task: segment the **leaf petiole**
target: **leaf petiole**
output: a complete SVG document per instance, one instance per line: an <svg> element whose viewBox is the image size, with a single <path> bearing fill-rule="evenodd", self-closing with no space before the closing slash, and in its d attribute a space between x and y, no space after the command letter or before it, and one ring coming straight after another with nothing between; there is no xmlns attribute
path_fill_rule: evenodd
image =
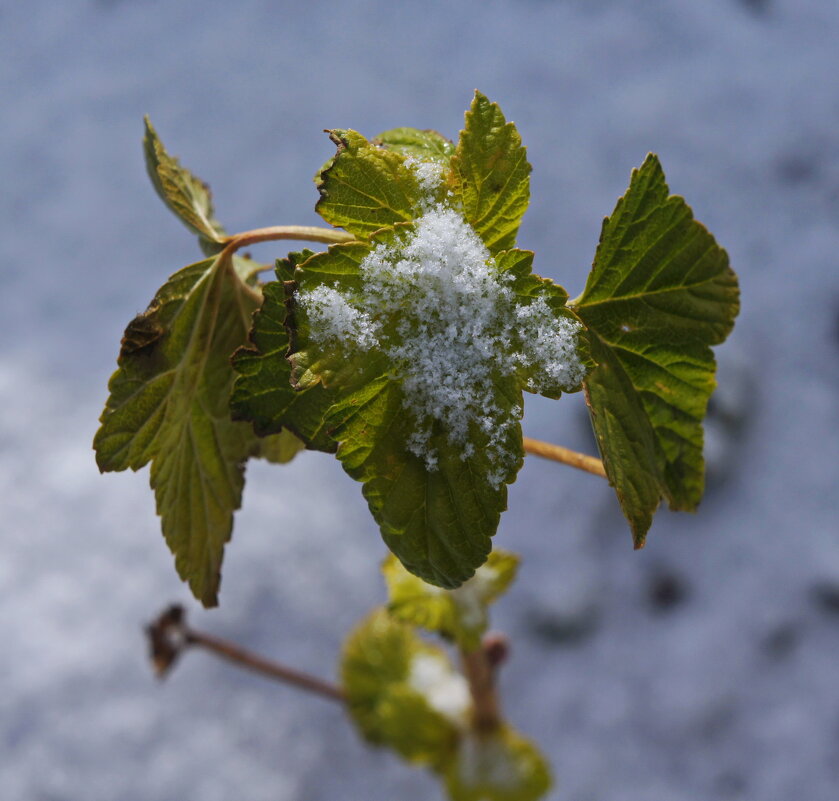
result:
<svg viewBox="0 0 839 801"><path fill-rule="evenodd" d="M602 461L598 458L583 454L561 446L526 437L523 437L523 445L525 452L547 459L563 463L599 476L603 478L607 477Z"/></svg>
<svg viewBox="0 0 839 801"><path fill-rule="evenodd" d="M223 253L229 256L244 247L267 241L290 240L318 242L332 244L353 241L354 237L347 232L337 229L312 226L272 226L239 233L226 240Z"/></svg>

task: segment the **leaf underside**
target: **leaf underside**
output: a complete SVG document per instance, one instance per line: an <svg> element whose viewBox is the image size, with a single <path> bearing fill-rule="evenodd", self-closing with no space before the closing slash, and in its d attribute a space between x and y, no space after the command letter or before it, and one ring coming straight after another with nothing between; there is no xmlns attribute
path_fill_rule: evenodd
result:
<svg viewBox="0 0 839 801"><path fill-rule="evenodd" d="M633 171L630 186L603 227L592 270L583 294L570 305L588 328L596 368L585 380L586 395L604 466L631 527L636 547L642 547L653 515L663 497L676 510L695 510L704 490L703 434L702 423L715 382L715 362L710 346L720 344L730 332L739 309L739 287L726 255L680 197L670 195L658 158L650 154L640 169Z"/></svg>
<svg viewBox="0 0 839 801"><path fill-rule="evenodd" d="M293 441L275 439L259 442L247 424L231 421L228 406L233 377L228 355L243 342L258 298L238 277L229 258L220 256L191 265L174 274L158 293L147 311L128 325L118 361L119 366L109 382L110 393L94 443L101 471L136 470L151 462L151 482L166 541L175 556L176 569L205 607L216 605L224 546L231 534L234 510L240 506L244 478L243 464L250 455L286 461L296 451Z"/></svg>
<svg viewBox="0 0 839 801"><path fill-rule="evenodd" d="M168 154L151 123L146 116L143 146L147 172L158 196L189 230L199 238L199 243L207 256L212 256L222 248L226 235L222 225L215 219L210 187L179 164L178 160Z"/></svg>

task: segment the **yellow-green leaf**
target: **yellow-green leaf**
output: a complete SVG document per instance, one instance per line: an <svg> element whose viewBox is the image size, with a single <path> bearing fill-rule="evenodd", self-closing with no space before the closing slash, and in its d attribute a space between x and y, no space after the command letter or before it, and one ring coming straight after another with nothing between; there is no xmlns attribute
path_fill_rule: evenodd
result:
<svg viewBox="0 0 839 801"><path fill-rule="evenodd" d="M454 152L454 145L447 139L435 131L404 127L400 127L383 132L373 139L373 143L402 154L406 157L448 163Z"/></svg>
<svg viewBox="0 0 839 801"><path fill-rule="evenodd" d="M401 153L374 145L357 132L350 130L331 130L330 137L339 150L322 171L318 187L321 196L315 209L328 223L345 229L360 239L366 239L374 232L384 227L411 220L420 201L421 193L415 174L405 163L405 158Z"/></svg>
<svg viewBox="0 0 839 801"><path fill-rule="evenodd" d="M223 255L186 267L173 275L159 291L147 311L128 324L115 372L109 383L110 393L94 443L101 471L136 470L151 462L150 477L165 538L174 555L177 571L204 605L216 605L224 546L231 534L234 510L239 507L244 483L243 466L247 458L260 452L260 445L248 424L231 421L228 406L233 377L229 356L244 340L259 297L239 279L229 258Z"/></svg>
<svg viewBox="0 0 839 801"><path fill-rule="evenodd" d="M398 620L436 632L456 642L463 649L469 651L477 649L488 624L488 606L504 593L515 577L519 560L514 554L496 549L489 556L486 562L477 569L473 577L454 590L446 590L428 583L408 572L394 556L388 556L382 567L388 587L389 600L388 611Z"/></svg>
<svg viewBox="0 0 839 801"><path fill-rule="evenodd" d="M302 450L306 447L304 442L289 430L284 430L280 433L261 438L257 441L257 446L253 455L275 464L284 464L290 461Z"/></svg>
<svg viewBox="0 0 839 801"><path fill-rule="evenodd" d="M199 242L209 257L221 249L226 236L224 229L215 218L210 187L179 164L178 160L168 154L147 116L143 144L147 172L157 193L166 205L182 222L186 227L199 237Z"/></svg>
<svg viewBox="0 0 839 801"><path fill-rule="evenodd" d="M350 714L363 737L372 744L390 747L409 761L442 770L453 757L460 730L467 725L471 707L471 700L465 678L454 670L446 654L422 641L410 627L394 621L384 609L377 609L349 635L344 647L341 666L341 676Z"/></svg>
<svg viewBox="0 0 839 801"><path fill-rule="evenodd" d="M550 770L543 756L534 745L509 726L504 726L489 733L473 732L465 736L460 743L456 759L449 764L445 774L446 787L451 801L535 801L545 795L551 786Z"/></svg>
<svg viewBox="0 0 839 801"><path fill-rule="evenodd" d="M506 120L498 105L489 101L483 94L476 92L471 108L465 115L465 127L461 134L452 162L454 193L461 201L465 218L478 233L493 254L514 247L518 228L529 203L529 178L531 167L526 158L526 149L514 124Z"/></svg>

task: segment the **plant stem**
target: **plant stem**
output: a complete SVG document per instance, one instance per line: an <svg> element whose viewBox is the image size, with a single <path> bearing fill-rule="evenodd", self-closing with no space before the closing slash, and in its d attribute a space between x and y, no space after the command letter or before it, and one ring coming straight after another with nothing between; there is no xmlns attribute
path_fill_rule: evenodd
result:
<svg viewBox="0 0 839 801"><path fill-rule="evenodd" d="M346 700L343 691L335 685L311 675L288 667L246 650L228 641L195 630L186 630L184 639L188 645L201 647L222 658L239 666L279 681L342 703Z"/></svg>
<svg viewBox="0 0 839 801"><path fill-rule="evenodd" d="M158 676L164 676L188 647L199 647L238 666L343 704L347 698L339 687L306 673L288 667L251 652L233 643L211 635L191 629L186 623L184 609L179 605L171 605L146 630L149 641L152 661Z"/></svg>
<svg viewBox="0 0 839 801"><path fill-rule="evenodd" d="M485 733L490 732L498 728L501 722L500 706L495 684L495 669L491 663L486 649L482 646L474 650L468 651L461 649L461 658L464 674L468 682L473 702L472 719L472 725L476 731Z"/></svg>
<svg viewBox="0 0 839 801"><path fill-rule="evenodd" d="M239 233L230 238L223 251L228 256L242 248L262 242L282 240L293 240L317 242L331 244L353 241L354 237L347 232L337 229L309 226L272 226Z"/></svg>
<svg viewBox="0 0 839 801"><path fill-rule="evenodd" d="M524 450L528 453L544 458L560 462L605 478L607 477L602 461L598 458L577 452L561 446L529 438L523 437Z"/></svg>

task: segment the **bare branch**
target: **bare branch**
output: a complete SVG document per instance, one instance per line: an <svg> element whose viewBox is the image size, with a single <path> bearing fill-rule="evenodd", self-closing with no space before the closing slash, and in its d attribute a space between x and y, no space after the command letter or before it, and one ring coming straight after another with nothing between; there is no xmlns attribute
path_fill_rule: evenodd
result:
<svg viewBox="0 0 839 801"><path fill-rule="evenodd" d="M342 703L346 700L342 690L331 683L265 658L220 638L191 629L186 625L183 607L173 604L145 629L149 640L151 658L158 677L165 676L188 647L199 647L239 666L273 679Z"/></svg>

